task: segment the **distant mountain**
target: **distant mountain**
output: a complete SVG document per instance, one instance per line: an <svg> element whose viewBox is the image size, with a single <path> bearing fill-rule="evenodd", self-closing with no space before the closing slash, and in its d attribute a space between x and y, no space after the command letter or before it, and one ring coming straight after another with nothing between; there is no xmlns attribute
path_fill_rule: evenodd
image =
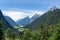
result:
<svg viewBox="0 0 60 40"><path fill-rule="evenodd" d="M30 18L28 17L24 17L26 18L20 19L16 22L18 25L23 25L23 26L27 25L30 21Z"/></svg>
<svg viewBox="0 0 60 40"><path fill-rule="evenodd" d="M30 22L30 23L37 19L37 18L41 16L42 15L36 14L32 16Z"/></svg>
<svg viewBox="0 0 60 40"><path fill-rule="evenodd" d="M50 26L57 24L58 24L58 23L60 20L60 9L56 8L54 8L56 9L52 8L53 9L55 10L52 11L50 10L44 14L36 20L31 23L25 27L28 28L32 30L34 30L38 28L42 25L47 26L45 27Z"/></svg>
<svg viewBox="0 0 60 40"><path fill-rule="evenodd" d="M36 14L31 17L32 18L26 17L22 19L19 19L16 23L19 25L27 26L25 25L29 24L38 18L40 15Z"/></svg>
<svg viewBox="0 0 60 40"><path fill-rule="evenodd" d="M51 7L49 11L53 11L58 8L55 6L52 7L52 9Z"/></svg>
<svg viewBox="0 0 60 40"><path fill-rule="evenodd" d="M3 17L8 21L10 25L14 27L17 26L18 26L15 21L13 21L10 17L6 16Z"/></svg>

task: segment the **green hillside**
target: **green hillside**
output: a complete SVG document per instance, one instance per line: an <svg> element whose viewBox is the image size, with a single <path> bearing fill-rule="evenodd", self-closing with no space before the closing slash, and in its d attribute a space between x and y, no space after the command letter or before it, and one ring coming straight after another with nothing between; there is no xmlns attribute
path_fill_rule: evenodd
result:
<svg viewBox="0 0 60 40"><path fill-rule="evenodd" d="M36 20L30 24L25 27L28 28L32 30L36 30L35 29L40 27L42 25L47 26L51 26L57 24L60 20L60 9L56 9L53 11L49 11L44 14Z"/></svg>
<svg viewBox="0 0 60 40"><path fill-rule="evenodd" d="M25 34L24 33L25 37L23 36L23 37L26 38L26 40L29 38L30 38L29 40L60 40L60 9L56 9L52 11L49 10L49 11L42 15L41 17L39 17L38 19L33 22L34 22L28 25L25 28L27 28L30 29L30 31L28 29L27 32L25 32ZM28 35L26 36L26 35ZM31 36L31 35L33 35ZM32 30L32 31L31 31Z"/></svg>

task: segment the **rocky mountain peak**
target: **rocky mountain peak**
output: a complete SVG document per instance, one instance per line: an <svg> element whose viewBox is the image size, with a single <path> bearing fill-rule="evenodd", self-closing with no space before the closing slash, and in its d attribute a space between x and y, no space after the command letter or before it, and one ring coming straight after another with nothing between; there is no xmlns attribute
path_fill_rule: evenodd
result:
<svg viewBox="0 0 60 40"><path fill-rule="evenodd" d="M54 6L50 8L50 11L55 11L53 10L59 9L55 6Z"/></svg>

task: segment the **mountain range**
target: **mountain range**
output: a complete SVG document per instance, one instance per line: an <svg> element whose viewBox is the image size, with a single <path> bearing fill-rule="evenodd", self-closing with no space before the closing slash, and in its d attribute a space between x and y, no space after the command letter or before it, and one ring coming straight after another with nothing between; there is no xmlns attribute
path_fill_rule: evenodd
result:
<svg viewBox="0 0 60 40"><path fill-rule="evenodd" d="M58 24L58 23L60 20L60 9L56 8L52 11L51 12L51 8L48 12L45 13L37 19L31 23L25 26L25 27L30 29L33 30L37 29L38 28L42 25L47 26L45 27L54 25Z"/></svg>
<svg viewBox="0 0 60 40"><path fill-rule="evenodd" d="M37 40L60 40L60 9L55 7L55 6L46 12L40 17L31 23L25 26L25 28L29 29L32 33L32 36L33 34L35 38L34 39ZM33 37L31 38L33 39ZM29 32L29 31L28 30L28 32ZM26 34L25 33L25 35L26 35ZM30 37L30 36L29 35L29 37ZM27 36L27 38L28 38L28 37Z"/></svg>
<svg viewBox="0 0 60 40"><path fill-rule="evenodd" d="M39 17L41 15L36 14L34 15L30 18L28 16L24 18L20 19L17 21L15 22L19 25L25 26L31 23Z"/></svg>
<svg viewBox="0 0 60 40"><path fill-rule="evenodd" d="M22 28L20 27L16 29L16 28L12 27L18 25L9 17L8 16L5 16L2 14L2 11L0 10L0 33L2 33L3 32L4 33L4 37L6 37L4 38L5 40L60 40L60 9L59 8L54 7L50 9L49 11L46 12L44 14L40 16L40 15L39 16L37 14L33 16L32 18L26 17L18 21L19 23L21 23L21 26L22 24L27 26L22 27ZM21 29L23 29L21 30ZM3 31L1 32L1 31ZM20 32L20 31L22 31ZM20 24L19 25L20 25ZM18 26L17 27L18 27ZM21 29L20 29L21 28ZM19 30L19 31L18 31ZM23 31L22 30L23 30ZM0 35L1 35L1 34Z"/></svg>

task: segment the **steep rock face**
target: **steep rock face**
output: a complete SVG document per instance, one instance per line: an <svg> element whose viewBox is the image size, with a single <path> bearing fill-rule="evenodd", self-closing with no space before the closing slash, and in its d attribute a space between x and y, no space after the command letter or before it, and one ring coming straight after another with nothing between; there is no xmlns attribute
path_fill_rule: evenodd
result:
<svg viewBox="0 0 60 40"><path fill-rule="evenodd" d="M33 30L40 27L42 25L46 26L50 26L54 25L58 23L60 18L60 9L55 9L54 11L50 11L50 10L44 14L36 20L30 24L25 27L28 28L32 30Z"/></svg>

